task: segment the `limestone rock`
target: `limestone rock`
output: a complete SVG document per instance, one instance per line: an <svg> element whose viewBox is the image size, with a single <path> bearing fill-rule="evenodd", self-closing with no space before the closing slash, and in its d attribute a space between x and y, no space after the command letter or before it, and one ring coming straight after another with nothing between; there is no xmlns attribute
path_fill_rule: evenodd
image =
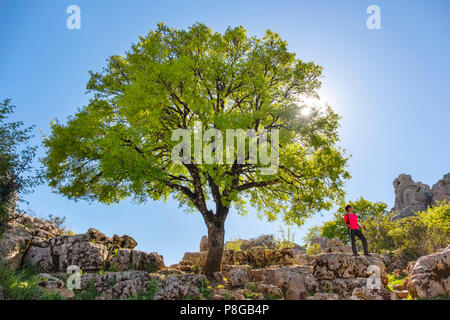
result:
<svg viewBox="0 0 450 320"><path fill-rule="evenodd" d="M123 248L134 249L137 245L138 244L135 239L128 235L123 235L121 238L122 240L120 244L121 248Z"/></svg>
<svg viewBox="0 0 450 320"><path fill-rule="evenodd" d="M379 259L373 256L368 257L364 256L357 256L355 257L349 254L341 253L325 253L317 255L314 264L314 276L321 281L326 279L331 280L339 278L348 278L369 277L372 273L368 266L374 265L375 266L370 268L375 268L379 269L379 273L382 283L386 282L386 269L384 263Z"/></svg>
<svg viewBox="0 0 450 320"><path fill-rule="evenodd" d="M34 244L37 246L31 246L27 251L24 257L24 263L36 265L44 272L55 271L65 271L71 265L77 265L83 270L87 271L92 270L99 270L104 268L108 253L107 249L104 245L90 242L86 242L89 238L89 234L71 236L58 236L49 240L44 241Z"/></svg>
<svg viewBox="0 0 450 320"><path fill-rule="evenodd" d="M203 275L187 274L181 274L177 276L167 276L163 279L159 281L158 286L160 288L158 292L154 298L156 300L177 300L184 299L189 296L191 298L196 299L200 299L200 287L205 284L207 278Z"/></svg>
<svg viewBox="0 0 450 320"><path fill-rule="evenodd" d="M191 263L192 265L196 264L200 264L199 263L202 258L203 254L199 252L185 252L183 256L182 261L186 261Z"/></svg>
<svg viewBox="0 0 450 320"><path fill-rule="evenodd" d="M248 268L243 266L236 266L235 268L231 269L228 273L228 274L227 278L230 284L235 287L244 285L246 282L250 281L250 272Z"/></svg>
<svg viewBox="0 0 450 320"><path fill-rule="evenodd" d="M100 296L116 298L121 299L125 299L130 297L137 293L145 291L151 277L145 271L126 271L122 272L106 272L102 274L81 274L81 290L85 290L92 282Z"/></svg>
<svg viewBox="0 0 450 320"><path fill-rule="evenodd" d="M328 241L330 241L330 239L326 237L316 237L311 240L311 244L315 244L320 245L321 248L326 248Z"/></svg>
<svg viewBox="0 0 450 320"><path fill-rule="evenodd" d="M314 260L314 257L307 254L302 254L300 255L294 255L294 259L293 264L300 265L312 265Z"/></svg>
<svg viewBox="0 0 450 320"><path fill-rule="evenodd" d="M355 288L351 297L352 300L397 300L397 298L395 294L390 292L383 288L379 289L370 289L366 287L363 287L359 288Z"/></svg>
<svg viewBox="0 0 450 320"><path fill-rule="evenodd" d="M316 292L319 288L319 283L316 278L312 274L312 269L305 266L281 266L277 267L267 267L269 268L251 270L251 275L252 281L274 285L282 290L286 290L286 299L301 299L307 296L312 291Z"/></svg>
<svg viewBox="0 0 450 320"><path fill-rule="evenodd" d="M63 281L58 278L46 273L41 273L37 276L42 279L38 284L38 286L42 288L53 289L60 288L64 288L65 285Z"/></svg>
<svg viewBox="0 0 450 320"><path fill-rule="evenodd" d="M393 218L394 220L403 218L414 215L417 212L426 210L431 203L432 194L429 186L420 182L413 182L411 175L401 174L393 181L395 192L395 204L391 211L395 211L397 212Z"/></svg>
<svg viewBox="0 0 450 320"><path fill-rule="evenodd" d="M367 286L367 278L360 277L356 278L344 278L346 279L341 278L331 279L319 280L319 291L321 292L337 294L345 299L350 299L352 293L355 288L359 288Z"/></svg>
<svg viewBox="0 0 450 320"><path fill-rule="evenodd" d="M399 300L400 299L405 299L407 298L409 294L408 290L394 290L393 292Z"/></svg>
<svg viewBox="0 0 450 320"><path fill-rule="evenodd" d="M45 220L23 214L16 213L16 218L9 222L9 227L0 239L0 261L6 262L9 267L14 270L18 269L20 267L23 257L29 246L36 242L44 241L63 233L60 229Z"/></svg>
<svg viewBox="0 0 450 320"><path fill-rule="evenodd" d="M202 236L200 243L200 252L204 252L208 251L208 240L207 236Z"/></svg>
<svg viewBox="0 0 450 320"><path fill-rule="evenodd" d="M329 240L326 244L326 248L336 247L340 247L344 246L343 242L340 240L336 238Z"/></svg>
<svg viewBox="0 0 450 320"><path fill-rule="evenodd" d="M328 293L318 292L317 294L316 292L314 296L310 296L305 299L307 300L339 300L339 298L337 294L332 294Z"/></svg>
<svg viewBox="0 0 450 320"><path fill-rule="evenodd" d="M283 298L283 294L280 288L276 286L275 285L262 283L258 287L258 292L264 295L269 296L272 298L274 298L278 299Z"/></svg>
<svg viewBox="0 0 450 320"><path fill-rule="evenodd" d="M322 253L345 253L352 254L353 252L351 247L349 246L345 246L341 245L343 246L333 246L327 247L322 250Z"/></svg>
<svg viewBox="0 0 450 320"><path fill-rule="evenodd" d="M448 173L443 176L443 179L439 180L437 183L432 186L431 191L432 198L431 199L431 203L433 204L437 204L437 202L446 201L450 203L450 173Z"/></svg>
<svg viewBox="0 0 450 320"><path fill-rule="evenodd" d="M409 272L409 279L407 285L408 290L412 297L417 298L433 298L450 293L450 244L446 247L433 254L419 258L412 269Z"/></svg>

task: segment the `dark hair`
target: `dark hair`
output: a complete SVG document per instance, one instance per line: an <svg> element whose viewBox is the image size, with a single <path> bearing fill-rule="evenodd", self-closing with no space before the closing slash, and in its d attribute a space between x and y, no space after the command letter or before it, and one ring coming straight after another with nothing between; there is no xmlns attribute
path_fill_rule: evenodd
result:
<svg viewBox="0 0 450 320"><path fill-rule="evenodd" d="M348 212L349 208L353 208L352 207L351 205L347 205L345 208L345 211Z"/></svg>

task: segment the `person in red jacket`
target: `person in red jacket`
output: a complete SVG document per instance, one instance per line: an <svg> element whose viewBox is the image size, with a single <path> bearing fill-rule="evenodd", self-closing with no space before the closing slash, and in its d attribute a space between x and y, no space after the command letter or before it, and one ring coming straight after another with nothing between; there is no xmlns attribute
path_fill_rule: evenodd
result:
<svg viewBox="0 0 450 320"><path fill-rule="evenodd" d="M347 205L345 208L346 212L347 212L344 217L344 223L348 229L351 238L351 242L353 254L354 256L358 256L358 254L356 250L355 237L356 236L358 236L361 240L363 244L364 254L364 255L369 256L368 249L367 240L363 233L362 232L357 220L357 216L353 211L353 209L351 205Z"/></svg>

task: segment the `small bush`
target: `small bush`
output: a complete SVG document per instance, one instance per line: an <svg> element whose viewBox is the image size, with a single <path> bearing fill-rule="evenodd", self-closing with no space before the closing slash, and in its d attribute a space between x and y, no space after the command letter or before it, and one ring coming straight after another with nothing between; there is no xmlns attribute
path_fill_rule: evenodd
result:
<svg viewBox="0 0 450 320"><path fill-rule="evenodd" d="M155 296L159 289L156 279L151 279L151 280L147 286L146 290L144 292L136 294L129 298L127 299L130 300L153 300Z"/></svg>
<svg viewBox="0 0 450 320"><path fill-rule="evenodd" d="M321 246L318 244L309 244L306 250L307 254L310 255L315 255L321 252Z"/></svg>
<svg viewBox="0 0 450 320"><path fill-rule="evenodd" d="M88 281L86 289L80 290L82 289L74 289L74 300L94 300L98 297L98 292L92 279Z"/></svg>
<svg viewBox="0 0 450 320"><path fill-rule="evenodd" d="M7 265L0 265L0 284L3 288L4 294L7 299L14 300L34 300L39 299L42 294L38 289L38 284L42 279L38 276L39 272L37 268L30 266L25 267L20 270L14 270L10 269Z"/></svg>

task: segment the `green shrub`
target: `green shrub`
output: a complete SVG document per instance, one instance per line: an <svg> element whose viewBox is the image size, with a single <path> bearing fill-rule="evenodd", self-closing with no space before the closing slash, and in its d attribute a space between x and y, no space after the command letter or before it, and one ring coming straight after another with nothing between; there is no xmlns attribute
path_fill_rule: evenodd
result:
<svg viewBox="0 0 450 320"><path fill-rule="evenodd" d="M315 255L321 252L321 246L318 244L309 244L306 250L307 254L310 255Z"/></svg>
<svg viewBox="0 0 450 320"><path fill-rule="evenodd" d="M36 267L30 266L25 267L20 270L14 270L10 269L7 265L3 264L0 267L0 284L3 288L4 294L7 299L16 300L31 300L40 299L41 293L38 289L38 283L43 280L38 276L39 271Z"/></svg>
<svg viewBox="0 0 450 320"><path fill-rule="evenodd" d="M241 251L241 248L243 241L244 240L238 239L234 240L233 240L226 242L225 249L228 250Z"/></svg>
<svg viewBox="0 0 450 320"><path fill-rule="evenodd" d="M90 279L87 284L87 285L86 289L74 289L74 300L94 300L98 297L98 292L92 279Z"/></svg>
<svg viewBox="0 0 450 320"><path fill-rule="evenodd" d="M444 202L432 207L425 211L419 212L414 216L409 217L396 221L389 225L388 237L392 238L394 246L397 250L413 259L417 259L421 256L430 254L441 248L446 247L450 240L450 204Z"/></svg>
<svg viewBox="0 0 450 320"><path fill-rule="evenodd" d="M138 293L127 299L130 300L153 300L155 296L159 289L158 285L157 280L153 278L149 283L147 286L146 290L144 292Z"/></svg>
<svg viewBox="0 0 450 320"><path fill-rule="evenodd" d="M201 281L200 292L200 298L204 298L209 299L212 297L212 288L209 284L209 281L207 280L203 280Z"/></svg>

